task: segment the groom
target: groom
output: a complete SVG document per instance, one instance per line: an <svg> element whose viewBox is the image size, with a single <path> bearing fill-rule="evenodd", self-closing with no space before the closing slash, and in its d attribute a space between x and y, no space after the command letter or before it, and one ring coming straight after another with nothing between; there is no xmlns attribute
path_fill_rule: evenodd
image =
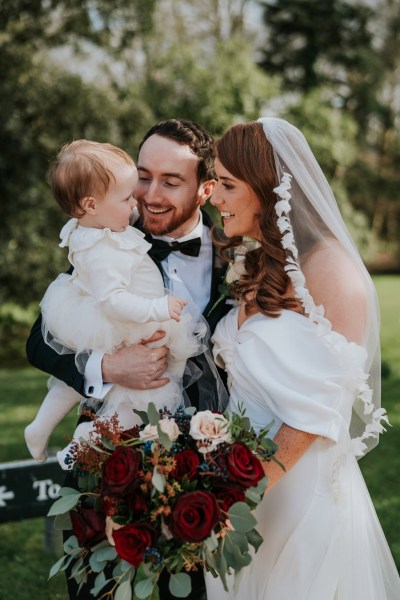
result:
<svg viewBox="0 0 400 600"><path fill-rule="evenodd" d="M218 297L218 287L225 271L224 265L219 261L212 243L210 231L211 219L202 209L215 187L213 138L201 127L191 121L172 119L159 123L150 129L139 146L138 167L139 180L135 195L137 199L140 218L140 226L146 234L146 238L152 245L150 255L159 267L163 275L165 286L175 295L187 300L191 309L203 314L209 322L211 330L230 307L221 302L208 314ZM154 389L163 386L168 380L162 377L167 364L167 347L149 348L142 343L123 348L110 355L102 355L93 351L88 361L84 375L78 373L73 354L59 355L44 342L41 332L41 316L33 327L27 342L27 357L32 365L62 380L83 395L102 399L112 383L134 389ZM187 600L200 600L206 597L203 575L199 572L192 580L193 591ZM74 581L68 580L70 598L81 600L94 599L90 594L90 585L84 586L78 594ZM167 581L160 581L160 600L169 600L173 598L169 593ZM198 403L198 390L196 385L190 388L189 395L194 405ZM160 340L164 334L160 333L155 335Z"/></svg>

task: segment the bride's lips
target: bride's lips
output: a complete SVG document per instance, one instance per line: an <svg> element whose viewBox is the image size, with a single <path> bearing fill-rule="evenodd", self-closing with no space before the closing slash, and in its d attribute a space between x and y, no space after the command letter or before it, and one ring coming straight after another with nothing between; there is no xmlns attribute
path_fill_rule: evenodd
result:
<svg viewBox="0 0 400 600"><path fill-rule="evenodd" d="M172 208L168 207L161 207L151 206L145 203L143 203L143 205L150 214L155 216L159 215L163 215L172 210Z"/></svg>

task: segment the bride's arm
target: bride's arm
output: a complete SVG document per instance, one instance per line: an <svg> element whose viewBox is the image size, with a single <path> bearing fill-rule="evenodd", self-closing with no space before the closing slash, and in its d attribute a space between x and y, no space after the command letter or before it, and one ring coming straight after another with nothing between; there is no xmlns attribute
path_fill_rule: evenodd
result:
<svg viewBox="0 0 400 600"><path fill-rule="evenodd" d="M284 465L286 470L283 470L275 461L264 462L263 464L265 473L269 481L266 493L270 491L275 484L292 468L305 453L318 436L290 427L289 425L283 424L273 440L278 444L279 448L276 454L276 458Z"/></svg>

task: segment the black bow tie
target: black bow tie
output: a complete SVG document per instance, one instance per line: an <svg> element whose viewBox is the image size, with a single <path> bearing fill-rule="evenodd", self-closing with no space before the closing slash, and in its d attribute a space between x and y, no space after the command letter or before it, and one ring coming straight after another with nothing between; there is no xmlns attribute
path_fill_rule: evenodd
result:
<svg viewBox="0 0 400 600"><path fill-rule="evenodd" d="M190 256L196 257L200 254L201 238L199 237L182 242L175 241L169 242L154 238L148 240L153 245L148 254L154 259L160 261L164 260L172 251L179 251L184 254Z"/></svg>

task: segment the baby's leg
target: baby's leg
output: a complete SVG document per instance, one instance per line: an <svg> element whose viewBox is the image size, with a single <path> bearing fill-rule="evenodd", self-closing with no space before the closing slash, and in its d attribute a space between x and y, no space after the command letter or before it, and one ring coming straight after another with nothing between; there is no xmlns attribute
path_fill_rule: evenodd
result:
<svg viewBox="0 0 400 600"><path fill-rule="evenodd" d="M75 445L82 438L86 440L89 438L89 434L94 431L94 425L93 421L80 423L76 428L71 441L65 448L57 453L57 458L60 465L63 470L72 470L74 463L73 454L72 452ZM140 418L134 413L130 404L121 403L116 412L118 416L118 419L124 430L132 429L136 425L140 425L142 422ZM105 413L101 416L107 417L111 416L111 413Z"/></svg>
<svg viewBox="0 0 400 600"><path fill-rule="evenodd" d="M88 421L79 424L76 428L71 441L63 450L57 452L57 459L60 465L63 470L72 470L74 462L71 452L76 444L80 441L81 438L88 440L90 432L94 431L94 426L93 421Z"/></svg>
<svg viewBox="0 0 400 600"><path fill-rule="evenodd" d="M58 380L54 380L55 382L49 390L43 401L33 422L26 427L24 433L27 446L33 458L40 462L44 462L47 457L47 446L49 438L54 429L71 410L79 404L81 397L75 390Z"/></svg>

